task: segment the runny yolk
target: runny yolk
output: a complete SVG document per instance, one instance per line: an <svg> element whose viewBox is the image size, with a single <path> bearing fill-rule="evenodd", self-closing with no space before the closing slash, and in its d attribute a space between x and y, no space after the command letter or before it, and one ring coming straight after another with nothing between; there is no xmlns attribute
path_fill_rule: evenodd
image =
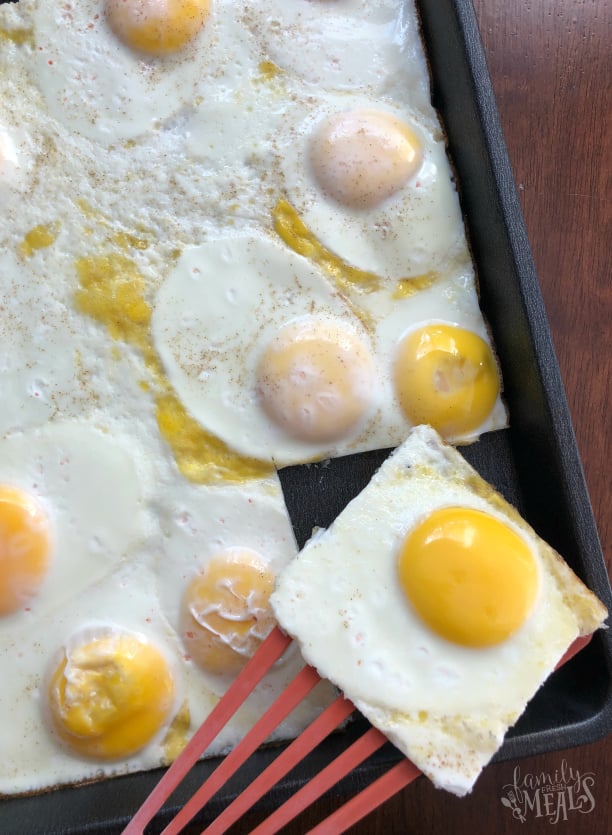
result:
<svg viewBox="0 0 612 835"><path fill-rule="evenodd" d="M175 701L175 684L167 662L159 650L140 636L129 632L113 631L95 638L89 638L65 651L64 656L52 675L49 686L49 706L53 726L62 740L80 755L105 760L128 757L146 745L168 721Z"/></svg>
<svg viewBox="0 0 612 835"><path fill-rule="evenodd" d="M210 14L210 0L106 0L105 12L109 25L117 37L126 45L136 50L158 56L176 52L196 37Z"/></svg>
<svg viewBox="0 0 612 835"><path fill-rule="evenodd" d="M260 359L257 370L258 390L262 406L267 415L290 436L308 442L328 442L344 438L354 429L370 406L374 381L374 368L369 349L352 331L338 323L322 319L310 318L292 323L281 329L269 343Z"/></svg>
<svg viewBox="0 0 612 835"><path fill-rule="evenodd" d="M31 495L13 486L0 484L0 616L11 614L29 602L39 589L47 574L51 553L51 534L48 516L38 501Z"/></svg>
<svg viewBox="0 0 612 835"><path fill-rule="evenodd" d="M420 167L422 160L422 147L419 138L410 127L387 112L365 109L337 113L325 121L313 136L310 146L310 167L315 178L322 191L341 204L356 209L373 209L401 189Z"/></svg>
<svg viewBox="0 0 612 835"><path fill-rule="evenodd" d="M217 675L235 674L254 653L261 642L270 632L275 622L268 599L274 588L274 576L258 554L249 550L232 549L211 559L197 576L192 579L183 596L179 627L183 642L194 662L204 670Z"/></svg>
<svg viewBox="0 0 612 835"><path fill-rule="evenodd" d="M449 641L466 647L489 647L505 641L523 625L533 608L538 590L538 569L531 549L521 536L502 521L484 512L464 507L446 507L433 512L410 531L403 543L398 560L399 580L404 593L421 619L437 634Z"/></svg>
<svg viewBox="0 0 612 835"><path fill-rule="evenodd" d="M401 408L413 425L428 424L435 428L445 439L450 440L477 430L490 414L499 394L499 379L493 353L485 341L475 333L450 324L429 324L408 334L400 343L394 363L394 381Z"/></svg>

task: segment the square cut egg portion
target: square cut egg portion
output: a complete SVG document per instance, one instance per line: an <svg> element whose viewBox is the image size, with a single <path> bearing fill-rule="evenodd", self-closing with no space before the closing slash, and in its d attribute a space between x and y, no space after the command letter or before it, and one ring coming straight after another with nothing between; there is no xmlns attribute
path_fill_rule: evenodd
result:
<svg viewBox="0 0 612 835"><path fill-rule="evenodd" d="M231 86L256 59L251 53L249 34L236 21L235 4L224 0L167 0L85 0L69 4L55 0L21 0L22 14L33 27L34 49L28 67L32 80L40 89L50 116L80 135L102 146L109 146L159 131L160 127L183 109L189 108L200 94L200 85Z"/></svg>
<svg viewBox="0 0 612 835"><path fill-rule="evenodd" d="M466 254L465 230L442 131L434 112L424 112L412 106L384 97L375 98L364 94L328 94L310 98L307 106L295 109L294 122L282 137L282 171L286 197L302 221L323 245L353 267L372 273L386 281L418 276L434 270L446 270Z"/></svg>
<svg viewBox="0 0 612 835"><path fill-rule="evenodd" d="M279 623L297 641L306 660L339 687L371 723L378 728L438 786L461 796L470 791L479 773L503 742L504 735L577 636L589 634L602 625L607 613L600 601L586 588L557 553L537 536L520 515L429 427L419 425L383 465L363 492L353 500L328 530L314 536L291 565L281 573L271 601Z"/></svg>
<svg viewBox="0 0 612 835"><path fill-rule="evenodd" d="M157 294L152 323L154 340L170 383L194 418L238 452L282 466L324 457L350 449L371 431L379 406L381 383L367 330L317 267L265 235L253 234L214 239L185 251Z"/></svg>
<svg viewBox="0 0 612 835"><path fill-rule="evenodd" d="M155 528L146 506L152 491L152 473L143 449L120 425L109 423L100 427L83 420L65 420L0 438L0 635L13 635L35 624L42 615L66 605L88 587L110 573L135 550L148 540Z"/></svg>

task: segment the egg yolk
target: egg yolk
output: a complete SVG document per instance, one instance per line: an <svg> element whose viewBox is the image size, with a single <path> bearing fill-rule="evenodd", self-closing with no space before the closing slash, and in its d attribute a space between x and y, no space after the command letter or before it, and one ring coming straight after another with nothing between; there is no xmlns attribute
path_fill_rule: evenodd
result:
<svg viewBox="0 0 612 835"><path fill-rule="evenodd" d="M210 13L210 0L106 0L105 12L107 21L115 34L124 44L136 50L158 56L179 51L199 33Z"/></svg>
<svg viewBox="0 0 612 835"><path fill-rule="evenodd" d="M394 362L394 380L401 407L406 416L414 425L428 424L435 428L445 439L450 440L478 429L491 412L499 394L499 379L493 353L485 341L475 333L449 324L431 324L409 333L401 342Z"/></svg>
<svg viewBox="0 0 612 835"><path fill-rule="evenodd" d="M370 406L374 381L374 366L369 350L354 333L338 323L322 320L309 319L289 324L280 330L267 346L259 362L257 371L258 391L263 409L269 417L289 435L305 442L330 442L346 437L358 424Z"/></svg>
<svg viewBox="0 0 612 835"><path fill-rule="evenodd" d="M65 651L63 659L52 674L49 687L49 707L53 725L61 739L80 755L105 760L128 757L146 745L168 721L175 701L175 684L167 661L158 649L137 634L114 631L92 639L87 639Z"/></svg>
<svg viewBox="0 0 612 835"><path fill-rule="evenodd" d="M522 537L502 521L482 511L461 507L447 507L432 512L408 534L399 553L398 568L401 588L420 617L434 632L449 641L467 647L489 647L505 641L523 625L533 608L538 590L538 569L531 549Z"/></svg>
<svg viewBox="0 0 612 835"><path fill-rule="evenodd" d="M334 115L323 123L312 138L310 146L310 167L321 190L343 205L357 209L370 209L377 206L402 188L420 167L422 160L422 148L420 140L411 128L390 114L383 111L360 109Z"/></svg>
<svg viewBox="0 0 612 835"><path fill-rule="evenodd" d="M51 552L51 535L49 519L43 508L33 496L13 486L0 484L0 617L14 612L27 603L38 591L47 574Z"/></svg>
<svg viewBox="0 0 612 835"><path fill-rule="evenodd" d="M183 596L179 627L184 645L195 663L206 671L220 675L237 673L247 660L252 656L263 639L269 634L275 623L269 600L274 587L274 574L268 569L259 555L252 551L233 549L210 560L198 575L191 580Z"/></svg>

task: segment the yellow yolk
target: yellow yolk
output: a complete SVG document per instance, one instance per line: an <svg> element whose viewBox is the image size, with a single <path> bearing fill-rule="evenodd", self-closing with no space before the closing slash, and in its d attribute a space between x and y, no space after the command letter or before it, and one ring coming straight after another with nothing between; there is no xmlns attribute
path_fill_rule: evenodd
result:
<svg viewBox="0 0 612 835"><path fill-rule="evenodd" d="M259 362L257 373L258 390L263 408L270 418L288 434L303 441L316 442L334 441L345 437L354 429L370 406L374 381L374 369L369 350L353 332L334 322L307 319L290 324L281 329L268 345Z"/></svg>
<svg viewBox="0 0 612 835"><path fill-rule="evenodd" d="M361 109L338 114L326 120L313 137L310 147L310 163L313 174L323 192L327 194L341 204L355 209L370 209L378 205L401 189L420 167L422 159L421 141L410 127L386 112Z"/></svg>
<svg viewBox="0 0 612 835"><path fill-rule="evenodd" d="M52 722L59 736L78 754L102 760L128 757L146 745L169 720L175 698L174 680L166 660L160 651L141 637L128 632L111 632L103 636L87 640L65 652L63 659L53 673L49 687L49 703Z"/></svg>
<svg viewBox="0 0 612 835"><path fill-rule="evenodd" d="M60 224L58 222L50 224L39 225L30 230L25 236L19 247L20 254L30 258L37 250L46 248L52 245L57 238L59 232Z"/></svg>
<svg viewBox="0 0 612 835"><path fill-rule="evenodd" d="M359 269L350 265L324 246L304 223L295 208L285 199L280 199L274 208L272 214L274 229L287 246L321 268L327 275L333 279L339 290L349 293L353 290L370 293L381 288L381 279L373 273Z"/></svg>
<svg viewBox="0 0 612 835"><path fill-rule="evenodd" d="M195 38L203 26L210 12L210 0L106 0L105 14L110 26L118 38L129 47L153 55L162 55L178 51Z"/></svg>
<svg viewBox="0 0 612 835"><path fill-rule="evenodd" d="M394 364L394 380L401 407L407 417L414 425L429 424L448 440L478 429L491 412L499 394L499 379L492 351L485 341L475 333L448 324L431 324L407 334L400 344Z"/></svg>
<svg viewBox="0 0 612 835"><path fill-rule="evenodd" d="M451 642L469 647L487 647L501 643L521 628L532 610L538 591L538 570L532 551L522 537L503 522L484 512L463 507L447 507L433 512L408 534L401 549L398 562L400 584L406 596L420 617L434 632Z"/></svg>
<svg viewBox="0 0 612 835"><path fill-rule="evenodd" d="M19 489L8 485L0 485L0 617L14 612L27 603L37 592L46 576L51 553L51 536L49 520L46 513L35 498Z"/></svg>
<svg viewBox="0 0 612 835"><path fill-rule="evenodd" d="M181 607L180 631L185 647L196 664L214 674L235 674L254 653L262 640L268 635L275 623L269 600L274 587L274 576L256 553L246 550L232 550L211 560L186 588Z"/></svg>

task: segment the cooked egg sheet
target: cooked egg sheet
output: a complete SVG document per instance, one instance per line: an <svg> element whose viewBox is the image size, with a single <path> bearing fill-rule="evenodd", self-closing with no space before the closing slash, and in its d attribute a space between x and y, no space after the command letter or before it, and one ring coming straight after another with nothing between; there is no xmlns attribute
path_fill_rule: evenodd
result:
<svg viewBox="0 0 612 835"><path fill-rule="evenodd" d="M424 413L414 411L412 391L453 442L468 442L507 423L494 347L480 311L458 201L437 118L429 102L429 82L413 5L395 0L292 4L218 0L146 5L154 23L133 4L113 0L24 0L0 6L0 297L0 545L6 570L0 588L0 674L7 683L0 698L1 792L32 791L67 782L154 766L172 759L272 623L267 598L275 574L295 556L295 546L274 467L397 444ZM281 663L210 753L230 748L300 662L297 654ZM324 686L279 734L292 737L330 696ZM150 694L142 722L131 722L138 690ZM353 162L347 178L339 161L345 128ZM123 723L132 728L124 750L117 747ZM417 361L426 344L434 369ZM372 61L354 60L364 49ZM109 695L87 701L89 691Z"/></svg>

